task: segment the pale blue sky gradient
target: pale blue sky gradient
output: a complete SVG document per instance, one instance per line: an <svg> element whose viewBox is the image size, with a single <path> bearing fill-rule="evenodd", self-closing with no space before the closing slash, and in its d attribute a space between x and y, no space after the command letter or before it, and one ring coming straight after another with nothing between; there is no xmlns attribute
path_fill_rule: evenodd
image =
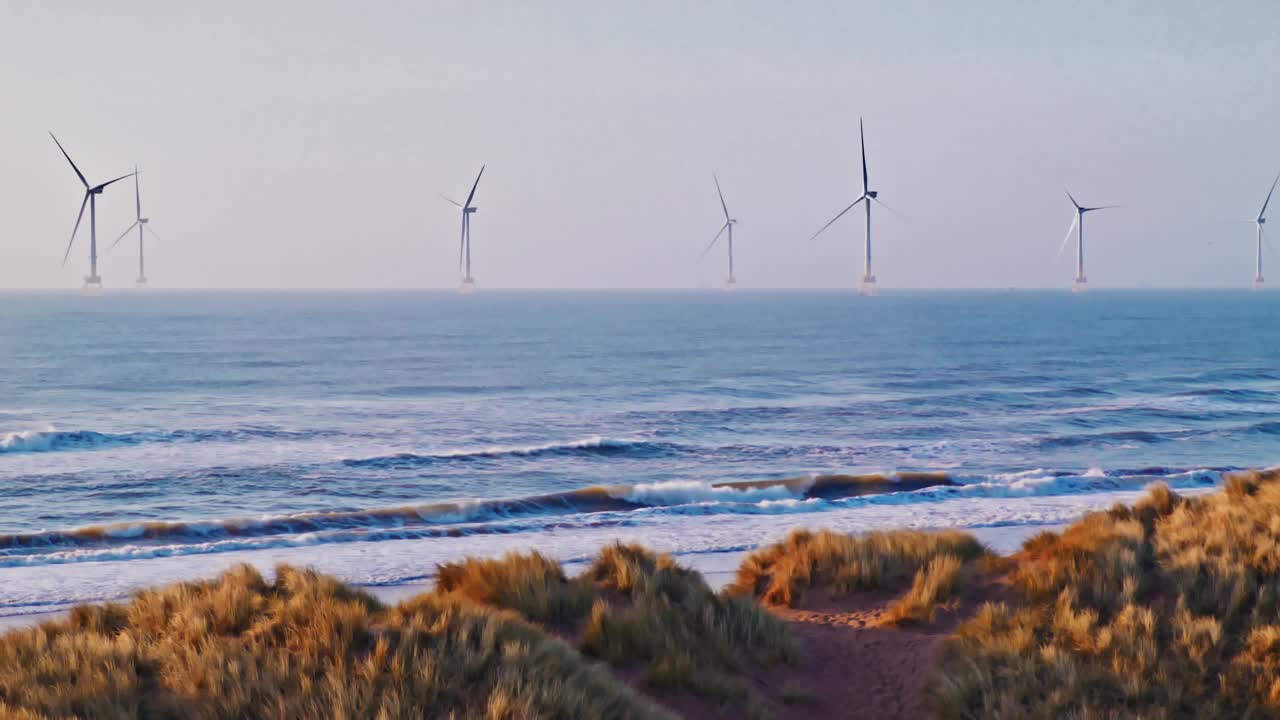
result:
<svg viewBox="0 0 1280 720"><path fill-rule="evenodd" d="M92 181L142 166L144 208L163 240L148 249L152 283L168 287L449 287L456 284L457 218L437 192L463 196L481 163L488 163L473 228L475 274L481 287L713 287L723 275L723 256L697 257L722 222L710 174L718 172L737 226L737 274L742 287L852 287L860 273L861 225L852 214L813 243L805 239L858 194L857 117L865 115L872 184L903 217L876 216L876 271L883 287L1067 287L1072 273L1070 258L1053 259L1072 216L1064 184L1084 203L1126 206L1088 217L1089 275L1094 286L1247 286L1252 274L1252 225L1223 221L1253 217L1280 165L1280 4L1265 2L844 3L720 2L379 2L8 2L0 4L0 161L0 287L78 287L88 250L80 244L65 269L58 266L80 199L79 184L45 133L53 129ZM98 235L105 245L132 220L132 189L121 182L102 198ZM131 284L136 250L128 240L102 262L108 288ZM1280 287L1280 255L1271 254L1272 276Z"/></svg>

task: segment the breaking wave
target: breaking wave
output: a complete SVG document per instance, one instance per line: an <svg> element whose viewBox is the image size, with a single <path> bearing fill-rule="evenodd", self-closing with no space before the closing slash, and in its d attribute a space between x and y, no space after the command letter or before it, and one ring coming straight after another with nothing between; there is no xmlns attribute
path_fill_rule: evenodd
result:
<svg viewBox="0 0 1280 720"><path fill-rule="evenodd" d="M942 473L912 473L806 476L768 480L719 483L678 481L592 486L576 490L509 499L450 502L370 509L299 513L261 517L188 522L168 521L136 522L0 535L0 567L135 559L321 544L546 531L567 527L635 525L655 516L772 515L822 512L865 505L935 503L957 498L1002 498L1083 494L1140 489L1159 480L1177 489L1213 487L1227 469L1186 470L1151 468L1106 472L1095 468L1082 473L1039 469L1016 473L957 477Z"/></svg>
<svg viewBox="0 0 1280 720"><path fill-rule="evenodd" d="M917 490L952 483L950 477L940 473L905 473L890 475L825 475L772 480L713 484L683 481L595 486L571 491L508 499L467 501L349 511L314 512L201 522L141 522L91 526L76 529L0 535L0 566L15 557L49 550L147 544L155 545L231 539L279 537L346 531L427 528L450 535L485 530L462 526L518 520L669 507L688 504L716 504L733 513L733 507L783 499L832 499Z"/></svg>

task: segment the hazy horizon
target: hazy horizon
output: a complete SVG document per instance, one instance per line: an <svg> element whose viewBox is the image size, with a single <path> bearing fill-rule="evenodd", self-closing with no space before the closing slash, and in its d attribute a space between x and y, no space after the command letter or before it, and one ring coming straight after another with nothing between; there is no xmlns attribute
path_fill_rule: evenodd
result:
<svg viewBox="0 0 1280 720"><path fill-rule="evenodd" d="M860 193L857 123L865 117L872 188L903 217L880 211L874 216L875 270L882 288L1067 288L1072 275L1071 250L1054 260L1072 216L1064 185L1083 203L1125 205L1086 219L1087 269L1093 287L1247 287L1253 273L1253 225L1239 221L1255 216L1280 165L1276 130L1280 7L1258 1L1171 7L1159 3L987 4L982 12L915 2L895 5L818 3L790 10L759 2L718 2L661 11L641 3L449 4L389 3L366 9L331 3L180 5L131 1L91 8L18 1L0 6L0 71L14 112L0 119L2 288L77 289L88 265L88 217L65 269L59 266L83 191L46 131L53 131L92 183L141 167L143 210L162 240L148 240L148 275L155 287L183 289L445 289L457 285L458 214L437 195L464 196L482 163L488 166L476 196L473 267L480 289L665 289L718 286L724 272L723 248L697 259L723 220L711 174L717 172L736 226L736 275L742 288L853 288L861 272L862 218L851 213L813 242L806 238ZM100 196L98 234L101 253L133 219L132 184L125 180ZM136 238L128 238L99 264L107 289L129 287L136 273ZM1263 265L1271 284L1280 283L1280 255L1268 252Z"/></svg>

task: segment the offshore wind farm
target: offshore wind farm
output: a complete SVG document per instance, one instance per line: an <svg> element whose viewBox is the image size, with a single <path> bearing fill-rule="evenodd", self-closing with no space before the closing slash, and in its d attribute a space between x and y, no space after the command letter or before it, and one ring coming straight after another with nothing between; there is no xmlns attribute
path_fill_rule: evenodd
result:
<svg viewBox="0 0 1280 720"><path fill-rule="evenodd" d="M136 228L138 235L138 275L134 285L139 288L147 286L145 267L145 231L158 239L142 212L138 170L92 187L54 136L49 133L85 188L85 195L63 260L66 264L87 203L90 211L90 274L85 277L84 289L87 294L100 291L103 283L97 271L96 214L97 198L108 186L131 176L135 181L135 216L133 221L115 240L107 250L111 250ZM862 191L855 200L838 213L808 239L813 242L850 211L862 204L865 218L861 276L857 289L858 295L873 296L878 293L877 280L872 268L871 204L876 204L889 209L879 198L879 192L871 189L867 161L865 131L861 117L859 127ZM482 165L466 197L461 203L442 193L440 197L454 207L460 214L458 254L459 291L465 294L475 292L476 285L472 270L471 222L478 210L474 199L486 166ZM1071 289L1074 294L1084 292L1088 286L1085 264L1084 220L1086 214L1121 207L1116 205L1082 206L1067 189L1066 194L1074 210L1073 217L1058 251L1059 259L1075 234L1075 273ZM735 288L733 229L738 220L730 215L717 175L712 174L724 222L699 257L705 257L716 245L723 235L726 239L727 272L723 287L727 290ZM1252 286L1256 291L1265 285L1262 273L1265 215L1272 195L1280 178L1279 174L1271 187L1256 218L1252 220L1256 228L1255 269Z"/></svg>

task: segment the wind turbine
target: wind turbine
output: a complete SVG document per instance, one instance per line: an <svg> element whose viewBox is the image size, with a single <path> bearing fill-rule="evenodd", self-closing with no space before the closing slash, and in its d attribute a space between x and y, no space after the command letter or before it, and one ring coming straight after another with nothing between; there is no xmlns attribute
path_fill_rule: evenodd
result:
<svg viewBox="0 0 1280 720"><path fill-rule="evenodd" d="M1280 174L1278 174L1254 223L1256 227L1256 256L1255 277L1253 281L1253 287L1258 290L1264 283L1262 271L1263 230L1266 222L1265 213L1272 195L1276 187L1277 182L1280 182Z"/></svg>
<svg viewBox="0 0 1280 720"><path fill-rule="evenodd" d="M886 205L878 199L878 192L870 189L868 175L865 147L865 137L862 120L860 117L860 135L862 155L862 169L863 193L854 201L814 234L810 240L817 237L846 213L860 203L865 203L866 231L864 249L864 270L859 291L859 295L875 295L877 291L876 278L872 271L871 214L871 205L873 201L888 209Z"/></svg>
<svg viewBox="0 0 1280 720"><path fill-rule="evenodd" d="M474 290L475 284L474 279L471 274L471 256L470 217L478 210L472 203L480 180L486 166L482 165L465 203L461 204L442 194L441 197L459 209L462 213L461 233L460 238L459 271L463 273L460 289L462 293L468 293Z"/></svg>
<svg viewBox="0 0 1280 720"><path fill-rule="evenodd" d="M96 197L101 194L107 186L131 176L135 173L127 174L101 184L91 186L54 135L50 132L51 137L73 169L85 188L85 195L62 262L64 267L68 258L81 222L86 204L90 207L90 230L91 234L90 247L90 274L84 278L84 292L91 292L101 289L102 285L101 277L97 273L96 216Z"/></svg>
<svg viewBox="0 0 1280 720"><path fill-rule="evenodd" d="M139 180L137 167L135 166L134 176L135 180L136 219L113 243L108 249L108 252L117 245L136 227L138 231L139 244L138 249L138 277L135 285L140 288L148 286L145 271L144 244L144 230L152 233L153 237L158 240L159 238L149 226L149 219L143 216L141 212Z"/></svg>
<svg viewBox="0 0 1280 720"><path fill-rule="evenodd" d="M1083 292L1086 288L1087 281L1084 269L1083 220L1084 213L1100 210L1120 207L1115 205L1088 207L1081 206L1067 189L1066 193L1075 208L1075 214L1058 253L1059 258L1069 241L1073 230L1077 231L1077 265L1073 288L1073 292Z"/></svg>
<svg viewBox="0 0 1280 720"><path fill-rule="evenodd" d="M713 173L713 176L726 221L702 254L703 258L712 249L719 239L727 230L728 268L728 274L725 280L724 289L731 290L735 284L733 254L733 227L738 221L730 216L717 178Z"/></svg>

